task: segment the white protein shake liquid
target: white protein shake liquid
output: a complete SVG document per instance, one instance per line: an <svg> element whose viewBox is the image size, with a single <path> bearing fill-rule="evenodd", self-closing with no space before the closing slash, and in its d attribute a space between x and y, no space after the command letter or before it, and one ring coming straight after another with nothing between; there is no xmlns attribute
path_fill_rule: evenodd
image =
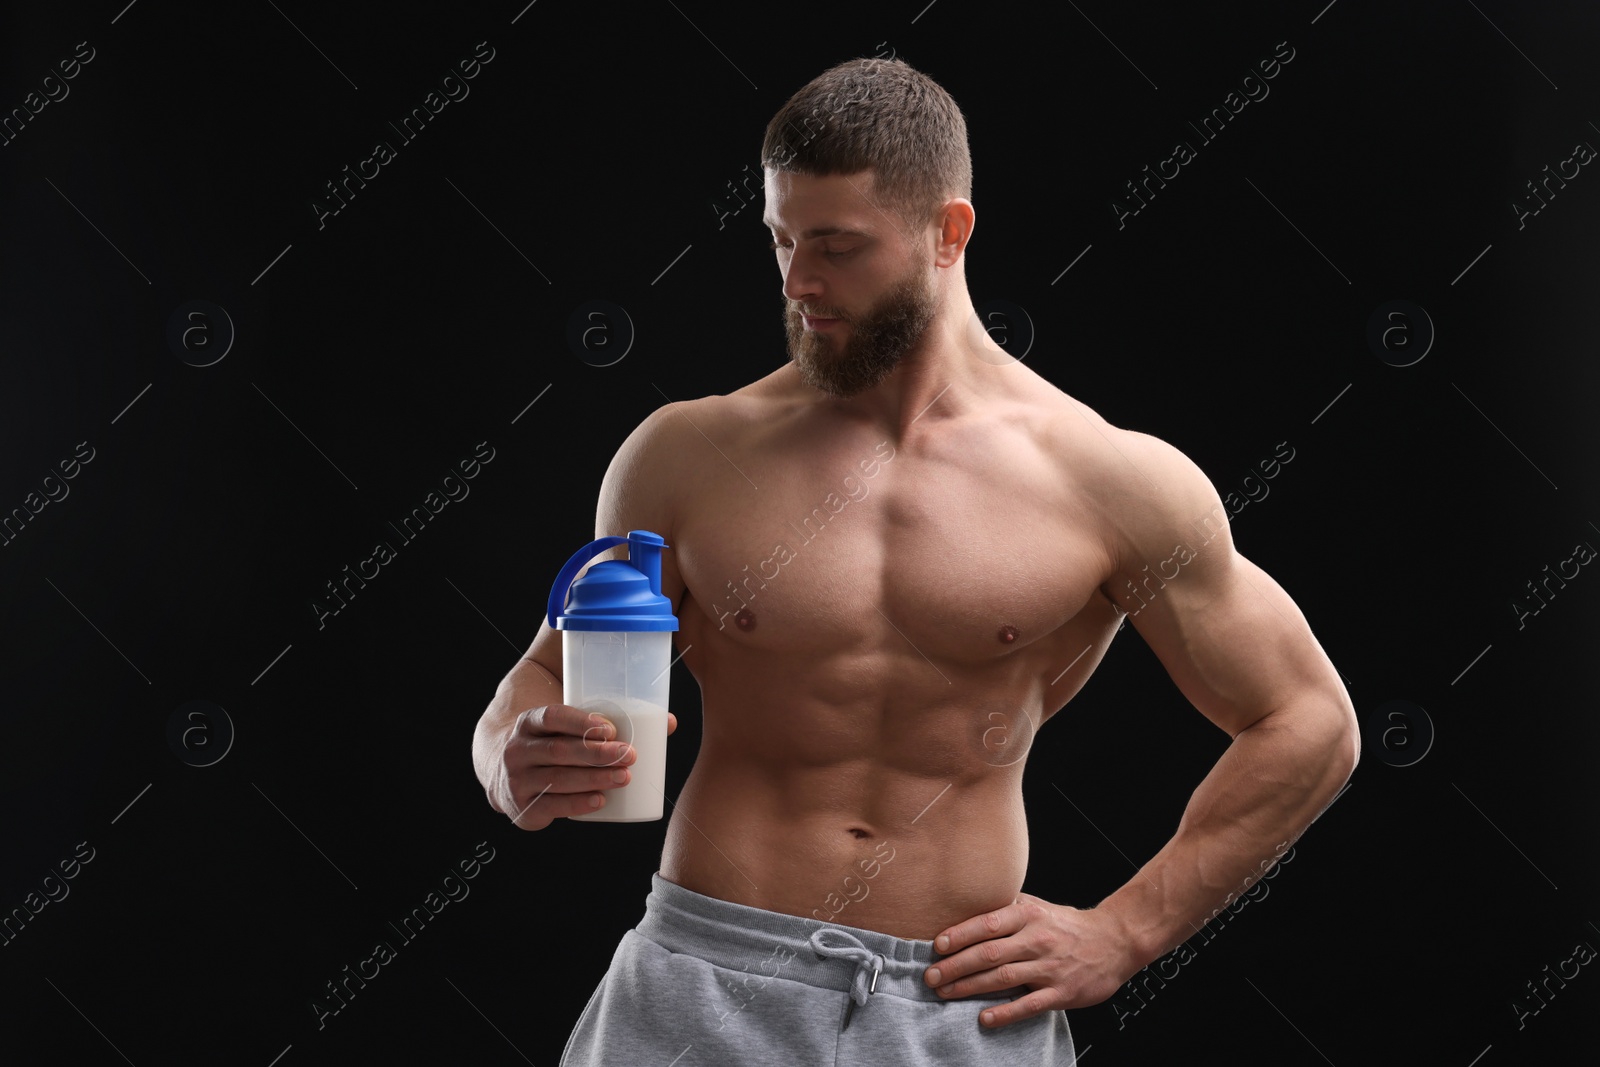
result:
<svg viewBox="0 0 1600 1067"><path fill-rule="evenodd" d="M570 816L575 821L641 822L657 820L663 817L667 734L667 708L638 698L624 697L611 699L595 698L573 705L604 716L616 726L616 740L632 745L636 752L636 761L627 767L631 778L626 785L603 790L605 802L603 807L592 813Z"/></svg>

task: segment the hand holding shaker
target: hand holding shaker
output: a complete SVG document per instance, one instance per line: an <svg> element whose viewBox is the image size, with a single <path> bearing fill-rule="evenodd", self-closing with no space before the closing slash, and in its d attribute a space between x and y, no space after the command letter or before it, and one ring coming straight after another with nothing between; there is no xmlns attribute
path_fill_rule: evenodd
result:
<svg viewBox="0 0 1600 1067"><path fill-rule="evenodd" d="M660 552L667 547L659 534L635 529L626 537L608 536L593 541L570 558L558 576L550 594L547 617L552 628L563 631L563 703L602 715L616 725L617 739L634 747L637 756L627 785L605 791L606 803L597 812L569 817L581 821L643 822L662 818L664 800L671 632L679 630L670 600L661 593ZM627 543L630 558L597 563L579 580L572 579L594 557L612 546Z"/></svg>

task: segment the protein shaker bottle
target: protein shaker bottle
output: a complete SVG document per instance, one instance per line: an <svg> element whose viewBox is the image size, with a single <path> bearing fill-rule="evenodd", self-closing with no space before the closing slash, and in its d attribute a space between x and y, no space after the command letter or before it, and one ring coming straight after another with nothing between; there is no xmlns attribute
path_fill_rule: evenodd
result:
<svg viewBox="0 0 1600 1067"><path fill-rule="evenodd" d="M663 815L671 632L679 630L670 600L661 593L660 552L667 547L659 534L635 529L627 537L609 536L594 540L571 557L558 576L550 594L547 616L552 628L563 631L563 703L603 715L616 726L617 740L630 744L637 753L628 784L605 791L606 803L597 812L569 817L581 821L641 822L660 819ZM595 556L620 543L628 545L629 559L601 561L574 582L574 577Z"/></svg>

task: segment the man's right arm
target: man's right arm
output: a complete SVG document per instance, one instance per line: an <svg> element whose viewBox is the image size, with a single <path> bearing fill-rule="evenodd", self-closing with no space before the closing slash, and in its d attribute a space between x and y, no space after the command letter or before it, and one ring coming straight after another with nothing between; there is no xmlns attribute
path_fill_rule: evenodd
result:
<svg viewBox="0 0 1600 1067"><path fill-rule="evenodd" d="M551 628L540 601L540 628L527 652L502 679L476 727L472 747L473 766L491 807L509 816L522 829L541 829L558 817L588 813L603 803L602 791L626 783L634 755L631 748L613 740L616 730L606 721L563 703L561 633ZM662 534L670 548L673 538L669 493L677 482L669 473L679 415L668 405L650 414L619 447L601 482L595 524L595 538L643 529ZM674 562L663 555L662 591L676 607L685 591ZM595 556L591 564L626 556L626 546L615 546ZM676 718L669 713L668 734L676 728Z"/></svg>

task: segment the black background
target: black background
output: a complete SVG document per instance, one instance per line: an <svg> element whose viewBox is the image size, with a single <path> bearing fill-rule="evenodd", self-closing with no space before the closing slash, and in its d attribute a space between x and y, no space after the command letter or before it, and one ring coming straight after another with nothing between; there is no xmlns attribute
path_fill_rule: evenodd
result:
<svg viewBox="0 0 1600 1067"><path fill-rule="evenodd" d="M666 825L557 825L530 836L487 807L468 758L473 727L501 677L534 637L555 570L592 535L596 488L615 447L664 400L730 392L783 361L779 286L756 203L718 222L728 183L757 162L763 125L789 94L834 62L891 51L937 79L964 108L972 139L977 225L966 268L975 303L1009 300L1033 321L1027 364L1119 425L1158 435L1191 455L1226 496L1283 441L1296 456L1232 522L1237 545L1293 595L1344 678L1363 721L1364 760L1271 883L1133 1016L1105 1004L1069 1013L1075 1039L1099 1064L1219 1061L1227 1049L1288 1063L1548 1063L1596 1008L1600 980L1586 968L1520 1021L1513 1000L1600 931L1594 850L1595 644L1600 582L1585 569L1518 627L1524 584L1600 537L1595 438L1598 181L1586 167L1521 226L1512 204L1581 142L1600 143L1594 6L1453 3L973 5L574 4L211 5L119 1L7 12L0 108L8 115L86 40L95 56L0 152L0 515L22 507L83 441L94 458L0 548L4 612L0 914L12 914L85 841L95 857L0 948L7 1062L309 1064L377 1060L553 1064L622 932L638 920ZM1030 893L1092 906L1159 848L1226 739L1196 715L1129 627L1085 691L1040 736L1029 761ZM483 441L495 457L415 542L321 627L312 602ZM311 1004L483 842L494 857L413 943L321 1028ZM595 298L623 307L637 335L620 363L593 367L566 343L573 310ZM1367 342L1369 318L1393 299L1424 308L1438 334L1425 359L1397 368ZM481 41L495 56L411 144L388 129ZM173 317L192 299L224 307L238 335L223 360L196 368L203 346L168 343ZM1295 57L1210 145L1188 129L1286 40ZM1111 201L1182 138L1199 155L1120 229ZM398 155L320 227L311 203L381 139ZM689 772L698 735L698 688L677 666L670 796ZM171 743L173 713L192 699L217 705L199 733ZM1435 738L1419 761L1422 721L1373 718L1392 699L1423 708Z"/></svg>

